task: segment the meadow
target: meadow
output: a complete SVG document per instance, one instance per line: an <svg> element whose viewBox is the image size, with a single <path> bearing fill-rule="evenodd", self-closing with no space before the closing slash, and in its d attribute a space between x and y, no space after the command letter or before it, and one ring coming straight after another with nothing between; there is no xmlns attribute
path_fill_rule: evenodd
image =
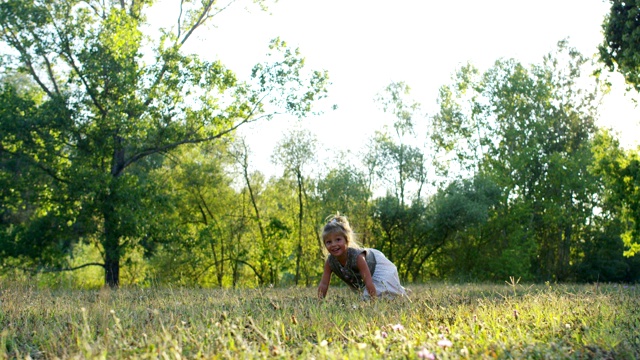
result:
<svg viewBox="0 0 640 360"><path fill-rule="evenodd" d="M532 358L537 359L640 359L640 287L632 285L608 284L574 285L552 284L528 285L511 280L509 284L456 284L438 283L408 286L412 291L408 299L363 301L345 288L331 287L325 301L316 300L316 288L204 289L182 288L130 288L90 290L49 289L22 284L0 283L0 358L63 359L94 359L109 358L140 359L151 358L176 359L185 358L386 359Z"/></svg>

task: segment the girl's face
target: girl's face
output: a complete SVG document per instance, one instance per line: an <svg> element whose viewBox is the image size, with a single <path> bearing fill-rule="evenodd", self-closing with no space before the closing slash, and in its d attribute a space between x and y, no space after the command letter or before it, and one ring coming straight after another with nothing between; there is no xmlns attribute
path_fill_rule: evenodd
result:
<svg viewBox="0 0 640 360"><path fill-rule="evenodd" d="M348 246L346 238L343 234L338 232L334 232L327 235L324 242L325 246L330 254L336 257L340 257L346 255Z"/></svg>

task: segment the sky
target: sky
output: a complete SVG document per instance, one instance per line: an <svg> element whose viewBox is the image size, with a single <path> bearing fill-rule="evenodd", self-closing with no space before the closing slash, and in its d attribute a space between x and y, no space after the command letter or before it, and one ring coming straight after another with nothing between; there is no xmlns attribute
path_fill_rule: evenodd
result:
<svg viewBox="0 0 640 360"><path fill-rule="evenodd" d="M247 138L251 149L253 166L269 176L277 174L281 169L271 163L273 148L289 129L308 129L318 137L318 162L322 163L342 151L359 152L375 131L391 124L392 119L383 113L373 99L392 81L403 81L411 87L411 96L419 102L427 115L435 113L438 88L449 83L457 68L469 62L481 70L487 70L498 58L513 58L525 64L539 63L544 55L554 50L558 41L565 39L585 55L592 56L602 41L601 26L610 6L608 1L598 0L481 0L436 1L424 0L282 0L270 6L268 12L262 12L255 6L248 6L240 0L212 20L215 27L197 32L186 50L196 52L210 59L219 59L242 78L248 76L253 65L263 60L270 40L278 36L301 51L309 68L328 70L331 84L324 114L303 119L276 118L268 122L258 122L242 128L239 133ZM613 74L614 87L603 103L599 125L618 131L622 146L637 147L640 131L640 109L635 107L619 75ZM164 0L164 15L176 14L178 0ZM338 105L336 110L329 110L332 104Z"/></svg>

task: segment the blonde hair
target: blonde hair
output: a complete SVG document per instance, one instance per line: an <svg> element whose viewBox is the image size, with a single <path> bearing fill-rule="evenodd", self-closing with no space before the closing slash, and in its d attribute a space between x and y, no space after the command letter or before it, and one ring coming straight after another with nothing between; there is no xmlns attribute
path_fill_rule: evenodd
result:
<svg viewBox="0 0 640 360"><path fill-rule="evenodd" d="M323 245L329 235L335 233L342 234L345 238L348 247L361 248L360 244L356 241L355 235L352 229L346 216L343 216L339 214L328 216L327 221L323 229L322 236ZM323 252L328 255L327 249L323 247Z"/></svg>

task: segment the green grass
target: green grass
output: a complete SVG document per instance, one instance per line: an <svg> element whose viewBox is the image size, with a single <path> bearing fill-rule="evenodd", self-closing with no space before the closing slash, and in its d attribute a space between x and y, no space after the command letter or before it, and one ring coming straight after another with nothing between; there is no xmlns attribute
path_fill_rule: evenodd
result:
<svg viewBox="0 0 640 360"><path fill-rule="evenodd" d="M209 358L294 358L337 359L416 358L430 354L439 359L480 358L586 359L591 358L631 359L640 357L640 288L636 286L610 285L467 285L434 284L411 286L410 300L364 302L344 288L331 287L326 301L315 300L316 288L232 290L210 289L188 289L52 290L4 283L0 288L0 358Z"/></svg>

